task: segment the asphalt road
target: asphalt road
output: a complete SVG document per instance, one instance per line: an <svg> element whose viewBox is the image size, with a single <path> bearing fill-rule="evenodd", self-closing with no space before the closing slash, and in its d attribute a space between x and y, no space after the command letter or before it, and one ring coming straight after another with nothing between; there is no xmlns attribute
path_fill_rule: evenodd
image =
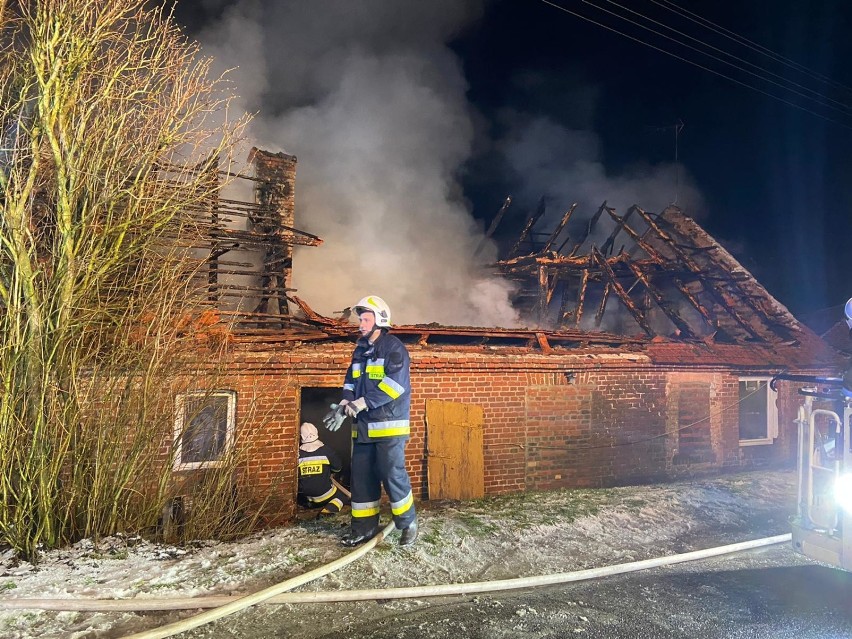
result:
<svg viewBox="0 0 852 639"><path fill-rule="evenodd" d="M794 553L786 544L713 559L561 586L502 594L461 598L431 599L420 607L402 613L379 605L369 614L347 625L313 635L330 639L362 637L444 639L463 637L467 639L522 637L527 639L572 637L618 639L728 638L735 639L829 639L852 638L852 574L814 563Z"/></svg>

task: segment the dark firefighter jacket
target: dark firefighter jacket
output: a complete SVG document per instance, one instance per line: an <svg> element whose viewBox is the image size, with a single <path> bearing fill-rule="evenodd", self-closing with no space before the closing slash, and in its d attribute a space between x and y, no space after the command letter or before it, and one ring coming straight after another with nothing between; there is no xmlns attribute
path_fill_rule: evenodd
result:
<svg viewBox="0 0 852 639"><path fill-rule="evenodd" d="M372 345L363 337L358 340L344 381L343 398L350 401L362 397L366 400L367 409L359 413L353 432L353 438L360 443L367 443L382 438L407 438L410 433L410 358L404 344L396 337L383 330L381 335Z"/></svg>
<svg viewBox="0 0 852 639"><path fill-rule="evenodd" d="M342 470L342 464L339 455L330 447L324 444L315 450L307 451L300 447L298 463L298 491L314 502L321 502L333 496L336 490L331 480L331 474Z"/></svg>

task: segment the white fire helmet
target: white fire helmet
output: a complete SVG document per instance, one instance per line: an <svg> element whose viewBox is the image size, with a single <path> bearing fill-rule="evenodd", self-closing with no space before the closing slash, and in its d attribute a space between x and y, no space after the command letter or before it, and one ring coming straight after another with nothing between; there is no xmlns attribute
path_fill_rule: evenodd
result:
<svg viewBox="0 0 852 639"><path fill-rule="evenodd" d="M852 330L852 297L846 303L844 308L845 320L850 330Z"/></svg>
<svg viewBox="0 0 852 639"><path fill-rule="evenodd" d="M319 437L317 428L312 424L308 422L304 422L300 428L300 432L301 442L305 444L317 441Z"/></svg>
<svg viewBox="0 0 852 639"><path fill-rule="evenodd" d="M375 325L379 327L391 327L391 314L390 309L386 302L380 297L374 295L370 295L361 299L353 308L356 314L360 316L361 313L367 310L372 311L375 316Z"/></svg>

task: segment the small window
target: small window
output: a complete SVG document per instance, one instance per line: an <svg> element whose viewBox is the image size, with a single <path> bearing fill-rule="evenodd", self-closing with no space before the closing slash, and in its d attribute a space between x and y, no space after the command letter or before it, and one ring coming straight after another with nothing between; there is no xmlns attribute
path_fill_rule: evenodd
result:
<svg viewBox="0 0 852 639"><path fill-rule="evenodd" d="M175 441L176 446L174 466L174 470L183 470L217 466L233 444L235 426L236 392L218 390L216 391L193 391L179 395L176 400Z"/></svg>
<svg viewBox="0 0 852 639"><path fill-rule="evenodd" d="M749 378L739 378L739 438L741 446L771 444L778 435L778 418L776 402L777 393L769 387L769 378Z"/></svg>

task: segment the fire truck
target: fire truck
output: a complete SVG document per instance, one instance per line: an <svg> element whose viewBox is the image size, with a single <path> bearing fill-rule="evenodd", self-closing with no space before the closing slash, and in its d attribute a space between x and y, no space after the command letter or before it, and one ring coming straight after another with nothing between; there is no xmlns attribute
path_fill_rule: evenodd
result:
<svg viewBox="0 0 852 639"><path fill-rule="evenodd" d="M785 374L776 375L769 384L775 390L779 380L803 383L798 392L803 398L796 421L798 425L798 471L797 514L792 523L792 541L794 550L814 559L852 572L852 437L849 432L852 421L852 366L840 377L831 377ZM846 321L852 333L852 298L846 304Z"/></svg>

